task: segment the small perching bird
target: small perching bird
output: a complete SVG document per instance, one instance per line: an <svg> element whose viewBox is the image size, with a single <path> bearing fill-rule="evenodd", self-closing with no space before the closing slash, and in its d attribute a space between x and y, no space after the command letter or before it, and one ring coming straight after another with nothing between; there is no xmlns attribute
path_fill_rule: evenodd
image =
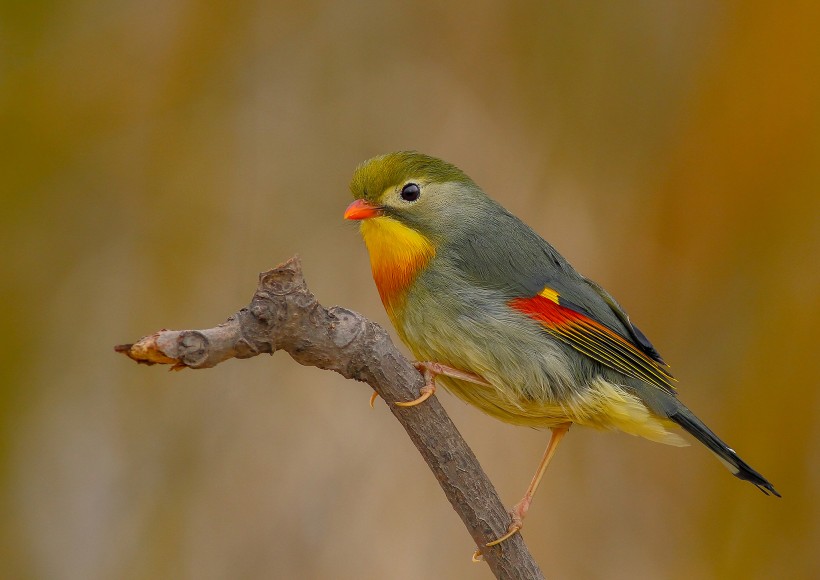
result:
<svg viewBox="0 0 820 580"><path fill-rule="evenodd" d="M686 445L683 439L669 429L677 424L706 446L735 476L779 497L778 492L677 399L674 380L661 356L608 292L578 273L550 244L487 195L461 170L439 159L414 152L397 152L369 159L356 169L350 187L355 200L346 210L344 218L359 221L379 295L397 333L418 360L428 382L417 400L398 404L411 407L431 396L437 382L460 398L504 422L553 430L548 447L524 498L514 508L508 533L489 545L497 544L520 529L538 484L555 449L572 424L621 431L671 445Z"/></svg>

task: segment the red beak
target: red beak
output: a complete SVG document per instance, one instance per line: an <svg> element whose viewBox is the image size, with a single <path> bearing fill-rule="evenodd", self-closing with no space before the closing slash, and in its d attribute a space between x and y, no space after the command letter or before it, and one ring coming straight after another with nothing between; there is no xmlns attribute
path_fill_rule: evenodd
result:
<svg viewBox="0 0 820 580"><path fill-rule="evenodd" d="M344 214L344 219L351 220L362 220L381 215L381 209L375 206L362 199L357 199L348 206Z"/></svg>

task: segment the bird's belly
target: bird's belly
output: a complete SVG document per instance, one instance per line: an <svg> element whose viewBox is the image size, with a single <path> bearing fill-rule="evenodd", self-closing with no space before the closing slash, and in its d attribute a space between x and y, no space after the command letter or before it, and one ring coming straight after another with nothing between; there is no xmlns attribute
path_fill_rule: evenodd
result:
<svg viewBox="0 0 820 580"><path fill-rule="evenodd" d="M427 300L424 309L413 309L410 303L401 320L395 322L400 335L418 360L436 362L481 376L493 386L486 386L441 376L436 381L464 401L505 422L522 425L549 427L573 420L570 402L587 388L574 374L571 361L560 344L553 341L528 320L523 320L511 311L485 304L482 309L473 309L469 314L458 313L457 306L447 303L445 299L432 308Z"/></svg>
<svg viewBox="0 0 820 580"><path fill-rule="evenodd" d="M564 406L558 403L551 403L541 400L526 400L518 398L514 400L502 395L502 391L493 386L489 387L447 377L438 377L437 384L442 386L462 400L480 409L487 414L507 423L540 428L552 427L574 421Z"/></svg>

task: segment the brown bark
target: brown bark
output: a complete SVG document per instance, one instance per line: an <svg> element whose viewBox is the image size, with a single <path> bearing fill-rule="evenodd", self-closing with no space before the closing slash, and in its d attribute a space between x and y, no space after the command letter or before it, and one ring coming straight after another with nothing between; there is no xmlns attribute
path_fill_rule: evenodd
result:
<svg viewBox="0 0 820 580"><path fill-rule="evenodd" d="M344 377L366 382L379 394L402 425L436 477L449 500L479 547L505 533L510 517L473 453L435 397L415 407L401 408L392 402L415 400L424 382L422 376L398 350L382 327L359 314L337 306L328 309L320 305L305 283L298 258L293 258L273 270L260 274L258 287L250 304L216 327L203 330L161 330L130 345L114 347L141 364L172 364L174 369L211 367L231 358L247 358L284 349L300 364L336 371ZM497 578L544 578L519 533L497 546L482 549L485 560Z"/></svg>

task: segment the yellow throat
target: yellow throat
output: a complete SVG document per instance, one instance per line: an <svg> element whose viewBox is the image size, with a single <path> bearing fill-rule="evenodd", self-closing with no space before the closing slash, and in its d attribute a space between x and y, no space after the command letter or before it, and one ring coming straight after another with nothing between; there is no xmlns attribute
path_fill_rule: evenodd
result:
<svg viewBox="0 0 820 580"><path fill-rule="evenodd" d="M363 220L359 228L368 250L373 276L383 304L390 318L395 321L395 309L400 309L406 292L417 276L435 254L435 250L430 240L418 232L394 219L386 216L381 216Z"/></svg>

